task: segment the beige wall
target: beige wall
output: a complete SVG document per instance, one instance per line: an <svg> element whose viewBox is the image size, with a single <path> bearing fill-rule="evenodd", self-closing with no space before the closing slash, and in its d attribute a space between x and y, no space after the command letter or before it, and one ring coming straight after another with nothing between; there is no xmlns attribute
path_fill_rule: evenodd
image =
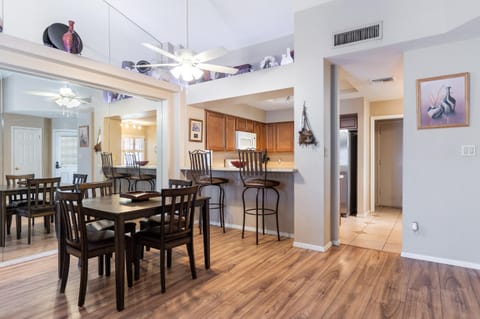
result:
<svg viewBox="0 0 480 319"><path fill-rule="evenodd" d="M403 114L403 99L398 99L394 100L391 100L371 102L370 105L370 116L396 115Z"/></svg>

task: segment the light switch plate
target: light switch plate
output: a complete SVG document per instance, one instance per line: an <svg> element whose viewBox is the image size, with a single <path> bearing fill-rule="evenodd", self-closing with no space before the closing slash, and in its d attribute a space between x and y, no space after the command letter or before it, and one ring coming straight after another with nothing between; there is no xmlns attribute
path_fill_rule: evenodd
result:
<svg viewBox="0 0 480 319"><path fill-rule="evenodd" d="M461 145L461 156L469 157L470 156L476 156L476 146L474 145Z"/></svg>

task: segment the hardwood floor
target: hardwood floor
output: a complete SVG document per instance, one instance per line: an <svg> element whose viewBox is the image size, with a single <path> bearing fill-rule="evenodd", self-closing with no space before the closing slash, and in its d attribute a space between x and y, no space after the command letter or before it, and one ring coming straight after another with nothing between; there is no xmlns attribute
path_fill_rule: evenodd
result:
<svg viewBox="0 0 480 319"><path fill-rule="evenodd" d="M249 232L243 241L239 231L229 229L225 235L217 227L212 227L212 267L208 271L204 269L201 239L197 234L195 247L197 274L197 280L191 280L186 249L175 249L172 269L167 272L167 292L160 294L159 255L154 249L146 253L141 265L141 277L132 288L126 288L125 311L117 312L115 306L115 277L98 277L96 259L89 262L89 278L85 307L77 308L79 273L76 259L72 259L66 293L60 295L57 274L57 256L51 256L17 265L0 268L0 304L1 318L228 318L480 318L480 271L402 258L396 254L343 245L339 248L332 248L325 254L292 247L292 240L286 239L279 242L273 237L268 236L262 237L259 247L255 245L255 236Z"/></svg>

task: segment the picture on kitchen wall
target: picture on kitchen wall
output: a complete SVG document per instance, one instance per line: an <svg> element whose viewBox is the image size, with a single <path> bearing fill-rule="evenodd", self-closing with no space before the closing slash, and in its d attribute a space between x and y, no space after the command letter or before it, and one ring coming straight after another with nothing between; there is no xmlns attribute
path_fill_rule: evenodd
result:
<svg viewBox="0 0 480 319"><path fill-rule="evenodd" d="M194 119L190 119L189 122L189 141L196 142L202 142L203 130L203 122L202 120Z"/></svg>
<svg viewBox="0 0 480 319"><path fill-rule="evenodd" d="M465 126L469 126L469 73L461 73L421 79L416 80L417 88L417 123L419 129Z"/></svg>
<svg viewBox="0 0 480 319"><path fill-rule="evenodd" d="M79 147L88 147L89 145L89 137L88 126L80 126L79 129Z"/></svg>

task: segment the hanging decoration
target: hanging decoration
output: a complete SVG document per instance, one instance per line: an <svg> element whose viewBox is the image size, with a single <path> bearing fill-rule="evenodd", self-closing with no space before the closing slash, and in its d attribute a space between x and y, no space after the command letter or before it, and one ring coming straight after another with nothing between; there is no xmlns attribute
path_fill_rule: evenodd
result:
<svg viewBox="0 0 480 319"><path fill-rule="evenodd" d="M317 142L314 135L309 122L306 111L306 103L304 100L302 115L302 127L300 131L299 132L299 145L317 145Z"/></svg>
<svg viewBox="0 0 480 319"><path fill-rule="evenodd" d="M102 151L101 142L101 129L99 129L98 132L96 143L94 146L94 151L96 152L100 152Z"/></svg>

